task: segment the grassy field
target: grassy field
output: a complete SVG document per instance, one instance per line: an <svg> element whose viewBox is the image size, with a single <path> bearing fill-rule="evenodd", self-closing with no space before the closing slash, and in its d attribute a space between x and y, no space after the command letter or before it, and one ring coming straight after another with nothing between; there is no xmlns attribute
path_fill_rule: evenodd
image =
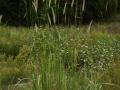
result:
<svg viewBox="0 0 120 90"><path fill-rule="evenodd" d="M67 27L60 26L48 27L48 26L33 28L22 28L8 27L0 26L0 90L119 90L120 88L120 51L120 34L114 33L107 33L107 25L97 24L99 25L93 25L90 30L87 26L73 27L75 26Z"/></svg>

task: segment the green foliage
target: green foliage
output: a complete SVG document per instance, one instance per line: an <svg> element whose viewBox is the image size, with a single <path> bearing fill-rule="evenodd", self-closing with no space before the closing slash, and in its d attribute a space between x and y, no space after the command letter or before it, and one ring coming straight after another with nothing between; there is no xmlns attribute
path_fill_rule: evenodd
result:
<svg viewBox="0 0 120 90"><path fill-rule="evenodd" d="M76 30L68 28L63 29L58 27L53 27L48 31L47 32L46 28L41 30L42 29L38 29L38 32L33 35L33 40L35 40L30 42L35 44L30 44L35 46L31 47L33 51L31 52L33 53L32 56L34 56L37 60L41 59L40 60L44 58L43 56L45 56L42 54L46 53L46 56L50 56L48 55L51 54L51 53L56 55L56 52L59 56L57 57L61 57L63 62L65 65L65 66L70 67L68 65L74 62L78 62L76 64L83 66L98 67L102 69L104 69L104 67L107 67L106 64L109 65L115 57L114 57L116 53L120 53L119 46L119 37L111 36L110 35L106 33L102 33L98 32L96 33L95 31L90 34L81 34L83 33L78 31L80 30ZM37 59L37 56L41 56L39 57Z"/></svg>
<svg viewBox="0 0 120 90"><path fill-rule="evenodd" d="M40 89L45 90L43 89L50 90L78 90L76 89L85 90L105 90L105 87L103 87L104 82L107 82L108 78L104 81L102 81L106 74L107 73L111 74L109 70L113 64L114 61L114 64L118 60L120 59L116 59L120 53L119 44L120 44L119 39L120 39L119 35L109 34L106 32L100 32L96 31L96 27L92 27L91 30L93 30L91 33L81 32L82 29L86 31L85 27L81 28L77 28L71 27L70 28L66 27L46 27L44 28L37 28L37 31L32 31L32 39L30 38L31 53L30 56L33 57L33 61L37 62L39 66L36 67L40 69L40 71L35 69L32 81L33 79L33 90L38 90ZM105 27L101 28L103 26L98 26L97 28L102 31L106 29L103 28ZM118 89L118 86L114 88ZM112 80L111 82L108 83L112 83ZM114 83L117 84L119 83Z"/></svg>
<svg viewBox="0 0 120 90"><path fill-rule="evenodd" d="M24 78L31 78L31 75L33 71L33 67L34 67L32 63L28 63L26 60L26 56L25 55L21 56L22 60L21 58L22 61L20 61L20 55L19 55L15 58L14 58L11 56L10 56L6 58L5 56L4 60L1 54L0 57L1 55L0 60L0 78L1 88L3 89L14 84L17 84L19 81L19 79L23 79L23 81L22 81L19 83L27 82L31 79L26 79L24 80ZM22 54L23 53L22 51L18 54Z"/></svg>
<svg viewBox="0 0 120 90"><path fill-rule="evenodd" d="M28 30L24 28L17 28L16 32L16 28L8 27L0 27L0 39L1 43L8 44L5 42L9 42L11 46L14 45L19 46L17 54L6 54L6 52L2 53L3 51L0 54L0 89L2 88L4 90L8 87L8 90L14 90L12 89L19 90L78 90L76 89L83 90L105 90L109 88L109 90L119 90L119 86L120 82L119 78L120 74L119 70L120 62L119 60L120 56L120 38L119 34L111 33L107 33L106 26L104 25L96 25L91 27L91 31L90 32L86 31L88 30L87 26L75 27L74 26L68 27L57 26L55 27L49 27L47 26L39 28L32 28ZM15 52L13 47L12 46L11 51ZM6 45L5 48L9 48ZM4 38L3 42L2 43L2 39ZM6 49L6 51L8 50L10 49ZM20 31L17 30L19 29Z"/></svg>
<svg viewBox="0 0 120 90"><path fill-rule="evenodd" d="M32 72L33 64L29 63L25 60L28 60L26 59L28 54L29 54L29 50L27 44L27 31L26 31L21 28L18 29L20 30L19 32L17 27L17 29L12 27L0 27L0 89L2 88L3 90L7 88L10 85L15 84L20 81L17 79L20 78L25 78L25 77L29 78ZM23 80L26 81L28 80Z"/></svg>
<svg viewBox="0 0 120 90"><path fill-rule="evenodd" d="M26 44L26 42L27 38L25 36L27 35L25 31L21 29L19 30L21 31L16 31L16 28L11 28L12 31L9 30L10 27L4 28L6 27L0 27L0 53L5 54L7 55L5 56L13 55L11 56L16 56L19 52L20 47L22 47L22 45Z"/></svg>

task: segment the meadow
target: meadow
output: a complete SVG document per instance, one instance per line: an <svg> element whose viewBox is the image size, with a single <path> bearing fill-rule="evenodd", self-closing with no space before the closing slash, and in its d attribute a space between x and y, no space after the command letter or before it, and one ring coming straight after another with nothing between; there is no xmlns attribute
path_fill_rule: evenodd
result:
<svg viewBox="0 0 120 90"><path fill-rule="evenodd" d="M0 26L0 90L119 90L120 88L120 37L119 33L113 33L107 32L108 25L104 24L95 24L90 28L87 26L82 26L77 27L73 26L68 27L66 26L54 26L52 27L46 26L26 28L22 27L17 28L13 27L5 26Z"/></svg>

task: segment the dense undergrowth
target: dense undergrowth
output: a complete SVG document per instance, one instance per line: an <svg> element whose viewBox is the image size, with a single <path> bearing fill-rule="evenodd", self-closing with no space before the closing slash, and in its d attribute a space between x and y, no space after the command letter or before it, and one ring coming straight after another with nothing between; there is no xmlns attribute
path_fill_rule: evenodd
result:
<svg viewBox="0 0 120 90"><path fill-rule="evenodd" d="M15 28L9 27L0 27L0 88L4 90L8 88L8 90L109 90L119 90L120 80L120 69L119 71L120 65L120 35L116 33L116 34L109 33L105 32L107 31L106 25L96 25L90 28L92 29L89 32L87 26L75 27L74 26L68 27L59 26L51 27L46 26L38 28L30 28L29 30L26 28L19 28L19 30Z"/></svg>

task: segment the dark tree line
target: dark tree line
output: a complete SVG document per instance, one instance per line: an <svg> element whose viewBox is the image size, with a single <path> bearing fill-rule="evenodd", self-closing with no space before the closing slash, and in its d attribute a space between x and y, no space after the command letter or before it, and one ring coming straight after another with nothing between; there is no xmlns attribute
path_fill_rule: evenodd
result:
<svg viewBox="0 0 120 90"><path fill-rule="evenodd" d="M113 15L116 13L120 12L120 0L85 0L85 2L84 11L82 11L83 6L83 2L84 0L74 0L74 4L72 1L73 0L57 0L57 2L54 1L56 0L52 0L50 1L52 2L48 2L51 0L46 0L43 2L43 0L38 0L38 9L37 13L35 12L33 4L33 0L0 0L0 14L4 15L3 16L2 21L2 23L12 25L27 25L27 26L35 24L33 23L42 24L47 24L45 23L54 24L73 24L88 23L92 20L96 21L96 22L100 21L104 21L108 19Z"/></svg>

